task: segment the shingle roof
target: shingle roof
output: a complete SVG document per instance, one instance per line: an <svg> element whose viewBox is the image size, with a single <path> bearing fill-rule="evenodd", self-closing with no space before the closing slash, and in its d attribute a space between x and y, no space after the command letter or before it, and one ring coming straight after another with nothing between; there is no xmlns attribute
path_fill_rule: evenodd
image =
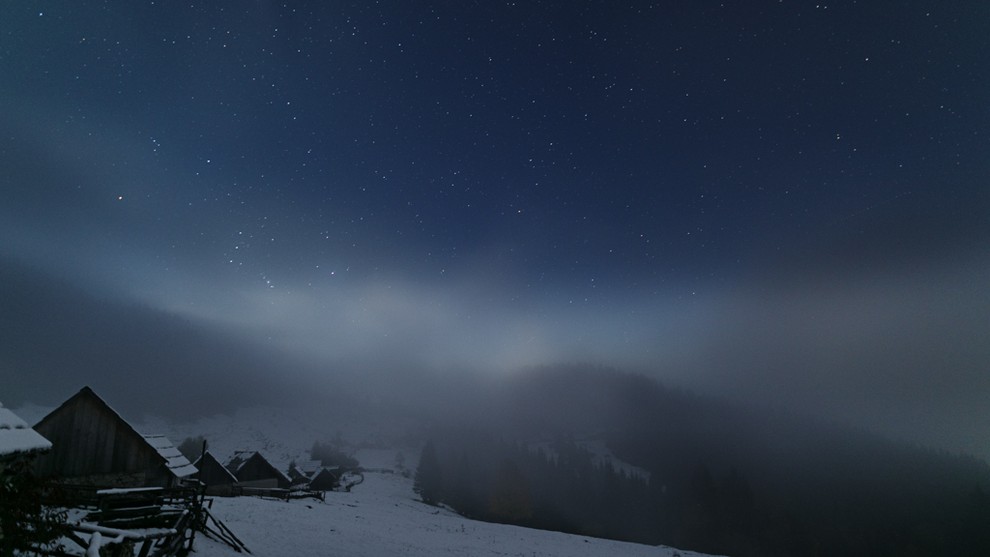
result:
<svg viewBox="0 0 990 557"><path fill-rule="evenodd" d="M256 454L256 451L242 450L238 450L223 464L232 474L236 474L247 461Z"/></svg>
<svg viewBox="0 0 990 557"><path fill-rule="evenodd" d="M187 477L197 472L197 468L189 462L187 458L163 435L143 435L144 439L165 459L167 467L176 477L181 478Z"/></svg>
<svg viewBox="0 0 990 557"><path fill-rule="evenodd" d="M297 470L303 474L308 477L312 477L322 466L322 462L315 460L311 460L309 461L305 461L297 462L296 465Z"/></svg>
<svg viewBox="0 0 990 557"><path fill-rule="evenodd" d="M275 475L280 480L288 484L291 480L287 475L272 464L258 451L240 450L234 453L227 461L224 466L233 474L236 476L245 465L249 461L255 458L260 459Z"/></svg>
<svg viewBox="0 0 990 557"><path fill-rule="evenodd" d="M226 478L232 484L237 482L237 478L222 464L216 458L209 450L206 450L193 464L198 470L203 471L206 463L210 461L214 462L216 465L215 469L211 466L211 473L217 473L224 474ZM202 474L199 477L200 481L204 481Z"/></svg>

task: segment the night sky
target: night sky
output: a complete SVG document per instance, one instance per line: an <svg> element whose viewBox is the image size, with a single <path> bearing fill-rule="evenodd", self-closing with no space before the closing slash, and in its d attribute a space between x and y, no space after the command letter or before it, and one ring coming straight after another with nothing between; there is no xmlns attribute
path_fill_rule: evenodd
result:
<svg viewBox="0 0 990 557"><path fill-rule="evenodd" d="M0 14L0 265L34 270L88 295L164 312L311 363L331 375L342 361L358 374L363 365L504 373L530 365L587 362L645 372L673 385L764 404L781 405L931 445L990 457L990 6L984 2L520 2L398 0L377 2L102 2L7 2ZM73 384L51 386L64 398L105 370L81 367ZM44 338L45 350L59 351L60 337ZM132 351L157 339L130 339ZM5 364L2 374L24 373Z"/></svg>

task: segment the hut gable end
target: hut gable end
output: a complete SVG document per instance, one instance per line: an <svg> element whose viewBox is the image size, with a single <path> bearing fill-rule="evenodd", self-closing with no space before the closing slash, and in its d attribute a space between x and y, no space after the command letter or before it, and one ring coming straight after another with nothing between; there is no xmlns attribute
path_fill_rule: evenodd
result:
<svg viewBox="0 0 990 557"><path fill-rule="evenodd" d="M88 387L85 387L37 423L34 429L53 442L52 450L38 458L35 464L37 473L46 476L54 476L107 485L133 486L140 485L173 485L177 479L171 472L166 458L116 412Z"/></svg>
<svg viewBox="0 0 990 557"><path fill-rule="evenodd" d="M259 487L279 487L284 488L289 487L290 479L267 460L259 452L239 451L228 461L226 466L237 479L241 485Z"/></svg>
<svg viewBox="0 0 990 557"><path fill-rule="evenodd" d="M205 485L209 487L214 486L231 485L237 482L236 477L226 468L207 450L201 457L197 459L194 465L199 471L196 477Z"/></svg>

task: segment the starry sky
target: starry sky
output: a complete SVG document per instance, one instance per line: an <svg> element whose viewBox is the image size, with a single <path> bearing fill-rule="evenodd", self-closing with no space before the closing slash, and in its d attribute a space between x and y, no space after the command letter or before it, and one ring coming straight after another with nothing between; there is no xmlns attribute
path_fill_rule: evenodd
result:
<svg viewBox="0 0 990 557"><path fill-rule="evenodd" d="M71 286L73 296L112 300L180 318L309 363L306 371L278 370L316 380L346 363L353 374L366 365L501 373L531 365L584 361L647 373L675 385L758 403L780 405L943 448L990 456L990 136L990 6L983 2L696 2L528 1L206 2L20 1L1 8L0 33L0 262ZM151 336L128 340L137 353L158 341ZM38 343L56 352L63 339L54 334ZM82 367L73 374L115 373ZM25 373L8 363L3 374Z"/></svg>

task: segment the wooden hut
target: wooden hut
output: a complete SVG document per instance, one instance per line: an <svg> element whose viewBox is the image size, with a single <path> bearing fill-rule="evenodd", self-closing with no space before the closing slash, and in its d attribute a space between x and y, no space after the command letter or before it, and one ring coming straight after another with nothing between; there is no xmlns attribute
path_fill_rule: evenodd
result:
<svg viewBox="0 0 990 557"><path fill-rule="evenodd" d="M171 487L178 485L181 479L195 474L195 469L163 436L142 436L87 386L42 419L34 429L52 441L53 449L35 460L35 469L40 475L64 478L74 483L118 487L146 487L150 486Z"/></svg>
<svg viewBox="0 0 990 557"><path fill-rule="evenodd" d="M320 461L312 460L310 461L294 462L289 465L288 475L293 486L308 484L314 475L319 471L322 466Z"/></svg>
<svg viewBox="0 0 990 557"><path fill-rule="evenodd" d="M237 484L237 478L213 456L213 454L207 450L196 461L194 465L198 470L196 477L206 488L207 495L219 495L228 496L232 494L234 485Z"/></svg>
<svg viewBox="0 0 990 557"><path fill-rule="evenodd" d="M334 469L323 467L312 477L309 486L310 490L321 491L331 491L340 486L340 469Z"/></svg>
<svg viewBox="0 0 990 557"><path fill-rule="evenodd" d="M267 460L259 452L249 451L237 451L226 464L226 468L237 478L238 483L241 487L256 488L288 488L291 483L290 479Z"/></svg>

